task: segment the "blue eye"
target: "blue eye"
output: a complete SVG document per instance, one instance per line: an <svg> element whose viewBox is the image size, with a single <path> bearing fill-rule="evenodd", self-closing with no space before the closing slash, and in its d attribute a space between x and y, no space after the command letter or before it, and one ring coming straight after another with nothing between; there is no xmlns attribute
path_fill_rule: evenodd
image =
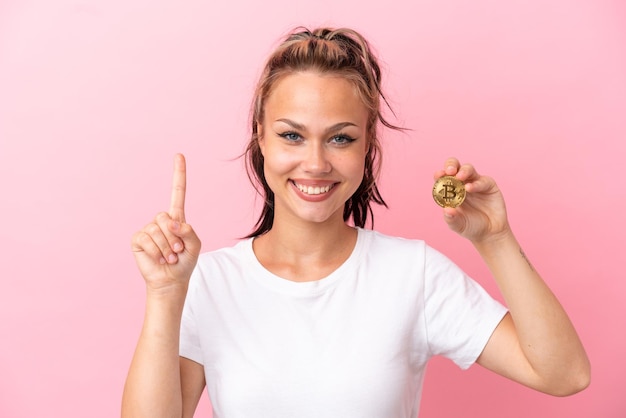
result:
<svg viewBox="0 0 626 418"><path fill-rule="evenodd" d="M334 143L340 145L348 144L354 141L356 139L344 134L339 134L332 137L331 140Z"/></svg>
<svg viewBox="0 0 626 418"><path fill-rule="evenodd" d="M279 135L289 141L296 142L294 141L298 141L301 139L300 135L295 132L291 131L290 131L279 134Z"/></svg>

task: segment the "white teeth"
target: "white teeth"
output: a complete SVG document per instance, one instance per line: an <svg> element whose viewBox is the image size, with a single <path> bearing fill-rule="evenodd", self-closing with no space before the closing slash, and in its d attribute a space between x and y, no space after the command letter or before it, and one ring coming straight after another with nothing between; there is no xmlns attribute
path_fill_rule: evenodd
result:
<svg viewBox="0 0 626 418"><path fill-rule="evenodd" d="M301 192L311 195L317 195L321 194L326 193L332 188L332 185L324 186L325 187L313 186L309 186L301 185L296 183L296 185Z"/></svg>

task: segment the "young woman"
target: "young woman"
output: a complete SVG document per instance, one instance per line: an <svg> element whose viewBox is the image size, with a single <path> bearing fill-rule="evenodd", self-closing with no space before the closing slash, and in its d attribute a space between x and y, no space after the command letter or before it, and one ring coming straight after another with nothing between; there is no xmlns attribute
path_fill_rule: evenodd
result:
<svg viewBox="0 0 626 418"><path fill-rule="evenodd" d="M269 58L255 93L251 137L247 150L250 173L265 198L264 209L253 233L233 247L200 255L200 241L184 217L185 161L181 155L176 156L171 207L132 237L132 248L147 288L145 321L127 379L122 406L124 417L191 417L206 385L216 418L261 417L415 418L418 411L424 370L429 357L443 354L465 369L475 362L497 373L535 389L558 396L573 394L589 385L590 367L584 349L565 311L527 259L509 227L503 198L494 180L451 157L434 177L454 176L465 183L467 198L459 208L443 208L444 220L455 231L471 241L492 272L508 306L504 308L444 256L420 241L387 236L364 228L371 213L371 203L385 204L376 186L380 150L377 134L380 124L393 128L381 114L380 69L364 37L349 29L319 29L294 31Z"/></svg>

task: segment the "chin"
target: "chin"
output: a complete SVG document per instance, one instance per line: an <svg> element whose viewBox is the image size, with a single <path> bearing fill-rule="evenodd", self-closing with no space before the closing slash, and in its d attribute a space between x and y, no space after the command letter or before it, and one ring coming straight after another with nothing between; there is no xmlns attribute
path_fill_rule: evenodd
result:
<svg viewBox="0 0 626 418"><path fill-rule="evenodd" d="M339 222L343 223L343 205L341 208L334 211L324 212L317 211L313 212L300 212L297 216L303 221L318 224L326 224L335 222Z"/></svg>

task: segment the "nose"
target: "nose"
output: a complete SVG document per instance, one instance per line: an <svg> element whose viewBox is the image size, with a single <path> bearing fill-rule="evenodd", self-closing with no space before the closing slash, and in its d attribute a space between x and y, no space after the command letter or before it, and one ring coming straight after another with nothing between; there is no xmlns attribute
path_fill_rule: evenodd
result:
<svg viewBox="0 0 626 418"><path fill-rule="evenodd" d="M320 143L316 141L311 141L306 148L306 154L303 159L302 164L304 170L309 173L314 174L326 174L330 172L332 168L329 158L328 151L322 142Z"/></svg>

